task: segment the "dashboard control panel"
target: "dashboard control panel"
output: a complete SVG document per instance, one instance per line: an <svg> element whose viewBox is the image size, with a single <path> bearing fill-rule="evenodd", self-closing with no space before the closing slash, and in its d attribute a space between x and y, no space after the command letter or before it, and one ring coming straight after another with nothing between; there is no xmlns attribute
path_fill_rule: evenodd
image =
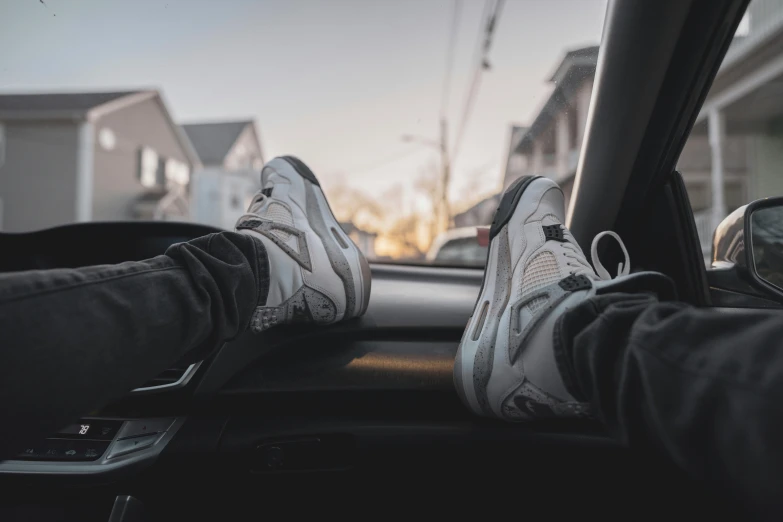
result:
<svg viewBox="0 0 783 522"><path fill-rule="evenodd" d="M135 467L145 462L152 463L185 420L178 418L167 418L119 419L86 418L59 431L51 437L23 449L14 460L0 461L0 473L23 474L27 473L44 474L99 474L116 471L128 467Z"/></svg>
<svg viewBox="0 0 783 522"><path fill-rule="evenodd" d="M85 419L60 431L52 437L27 447L16 457L22 460L58 461L92 461L101 458L104 454L124 423L120 420L93 420Z"/></svg>

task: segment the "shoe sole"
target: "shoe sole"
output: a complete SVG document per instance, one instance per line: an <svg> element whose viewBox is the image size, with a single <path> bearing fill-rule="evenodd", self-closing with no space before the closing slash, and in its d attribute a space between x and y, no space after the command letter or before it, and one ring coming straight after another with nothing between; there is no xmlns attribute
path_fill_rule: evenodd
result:
<svg viewBox="0 0 783 522"><path fill-rule="evenodd" d="M519 179L503 194L490 228L490 244L484 276L475 307L464 333L456 355L453 378L455 387L460 398L471 410L480 415L494 416L487 395L487 387L491 376L494 359L494 351L500 319L508 303L511 293L511 281L512 271L508 233L508 224L528 187L541 176L527 176Z"/></svg>
<svg viewBox="0 0 783 522"><path fill-rule="evenodd" d="M343 319L364 315L368 307L371 289L371 271L365 256L347 234L345 234L330 207L317 178L305 163L293 156L283 156L281 159L288 163L305 181L306 201L308 220L313 230L323 243L333 270L343 282L346 295L346 307ZM359 285L355 284L354 275L349 261L346 252L352 246L358 255L359 269ZM360 291L362 295L355 295Z"/></svg>

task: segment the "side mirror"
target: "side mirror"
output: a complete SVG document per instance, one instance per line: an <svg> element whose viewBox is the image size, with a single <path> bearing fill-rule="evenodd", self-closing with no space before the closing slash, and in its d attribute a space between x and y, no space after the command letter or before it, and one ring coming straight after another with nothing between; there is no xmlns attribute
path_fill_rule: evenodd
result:
<svg viewBox="0 0 783 522"><path fill-rule="evenodd" d="M720 223L713 234L712 261L708 277L714 304L717 299L727 306L740 306L765 307L774 302L779 307L783 302L783 197L760 199L735 210ZM761 298L765 303L755 298Z"/></svg>
<svg viewBox="0 0 783 522"><path fill-rule="evenodd" d="M749 244L746 250L747 265L752 277L758 282L769 287L773 291L783 294L783 198L769 198L756 201L747 206L745 222L745 235L748 239Z"/></svg>
<svg viewBox="0 0 783 522"><path fill-rule="evenodd" d="M737 209L720 222L712 237L712 264L707 273L711 299L714 306L748 307L755 308L783 308L783 197L760 199Z"/></svg>

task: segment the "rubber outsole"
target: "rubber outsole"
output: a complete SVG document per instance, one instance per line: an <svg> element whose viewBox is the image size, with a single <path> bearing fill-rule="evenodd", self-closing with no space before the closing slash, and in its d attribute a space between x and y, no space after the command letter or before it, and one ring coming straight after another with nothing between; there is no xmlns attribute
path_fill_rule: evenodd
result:
<svg viewBox="0 0 783 522"><path fill-rule="evenodd" d="M365 256L359 250L359 261L362 280L366 283L367 288L363 293L362 303L354 303L353 309L347 311L351 317L363 315L368 308L370 296L371 274L370 268ZM314 173L304 162L293 156L282 156L281 158L292 166L297 173L312 184L320 188L320 184ZM318 234L322 240L331 244L335 242L325 230ZM342 280L341 270L334 264L335 260L330 255L330 261L338 274ZM323 198L335 222L338 222L328 202ZM345 285L352 284L352 281L342 279ZM354 244L349 236L348 239L358 251L358 247ZM348 294L348 288L346 285L346 294ZM347 262L343 255L342 260ZM335 250L339 253L339 248Z"/></svg>
<svg viewBox="0 0 783 522"><path fill-rule="evenodd" d="M491 243L509 222L526 188L535 180L542 176L523 176L514 182L504 193L496 210L490 230L490 248L488 248L487 260L485 266L490 267L489 258L492 252ZM484 411L477 412L471 407L464 390L464 383L462 377L462 340L458 350L458 356L455 361L453 380L457 393L464 404L472 411L481 415L488 413ZM487 300L486 296L482 299L488 275L487 269L485 269L479 293L470 319L463 335L463 340L470 337L468 330L473 322L473 316L479 311L478 307L482 302ZM491 376L492 363L490 359L489 370L482 380L487 382ZM473 360L468 362L475 368L475 359L479 352L478 350ZM478 399L479 394L478 390L473 390ZM484 329L489 321L487 318L484 323Z"/></svg>

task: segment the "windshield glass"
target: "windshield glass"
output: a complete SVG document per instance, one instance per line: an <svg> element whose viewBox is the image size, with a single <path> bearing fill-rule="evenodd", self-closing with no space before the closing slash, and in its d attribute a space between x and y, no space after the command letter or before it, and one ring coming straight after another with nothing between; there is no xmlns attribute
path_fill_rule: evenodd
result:
<svg viewBox="0 0 783 522"><path fill-rule="evenodd" d="M345 230L372 261L482 266L487 252L470 230L490 224L502 190L519 177L533 172L556 179L569 197L583 136L606 4L605 0L367 1L243 1L200 2L172 0L104 1L31 0L1 3L0 9L0 145L0 231L29 231L78 221L138 220L181 220L231 229L257 189L262 163L285 153L300 157L315 172Z"/></svg>

